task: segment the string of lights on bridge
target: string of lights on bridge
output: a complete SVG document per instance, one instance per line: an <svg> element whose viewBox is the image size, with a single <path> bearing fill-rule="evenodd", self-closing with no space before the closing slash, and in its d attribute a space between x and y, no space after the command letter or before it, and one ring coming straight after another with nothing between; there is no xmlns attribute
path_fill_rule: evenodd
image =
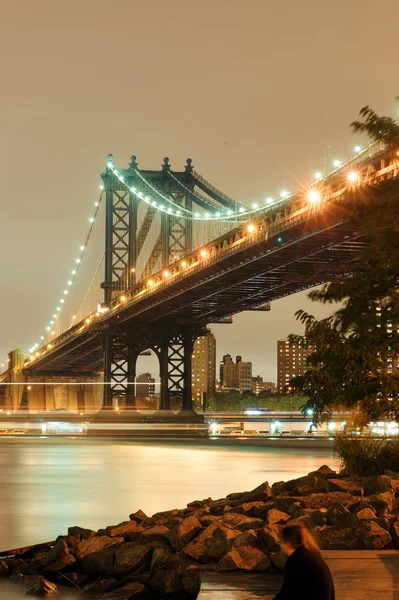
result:
<svg viewBox="0 0 399 600"><path fill-rule="evenodd" d="M272 197L265 198L263 207L258 203L253 203L250 209L240 206L237 213L230 209L219 210L214 213L206 212L202 214L190 210L174 202L172 198L166 196L157 190L135 169L135 174L166 204L160 204L134 187L130 187L124 178L114 166L113 160L107 160L107 167L138 200L142 200L160 211L173 216L203 221L231 221L240 217L245 220L249 217L258 216L262 212L288 200L295 196L286 190L280 191L280 197L277 201ZM59 318L65 301L65 297L69 294L71 287L75 281L81 263L104 195L104 186L100 185L101 194L98 201L94 202L95 208L94 215L89 218L90 227L84 244L80 246L80 254L75 260L75 264L55 311L46 328L45 334L40 336L40 341L33 344L29 349L31 359L40 356L39 348L44 342L46 335L55 335L53 328L55 320ZM320 171L314 173L314 183L320 183L352 162L353 158L343 161L337 159L333 161L333 170L327 174ZM318 203L321 199L321 193L313 184L308 191L308 200L313 203ZM362 146L356 145L354 149L356 158L367 152L370 146ZM359 177L356 171L350 170L347 175L349 183L356 183ZM247 228L249 233L253 233L256 227L250 222ZM203 249L200 254L203 259L207 254ZM51 349L53 344L48 343L46 348ZM150 278L148 282L151 288L153 283ZM71 319L76 320L76 314Z"/></svg>

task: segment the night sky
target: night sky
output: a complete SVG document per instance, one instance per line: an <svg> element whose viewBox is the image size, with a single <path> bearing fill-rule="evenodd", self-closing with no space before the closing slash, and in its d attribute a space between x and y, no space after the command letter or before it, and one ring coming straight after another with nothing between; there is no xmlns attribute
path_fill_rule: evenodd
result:
<svg viewBox="0 0 399 600"><path fill-rule="evenodd" d="M63 289L78 248L85 236L107 154L113 152L117 166L126 167L130 156L136 153L140 168L160 168L164 156L169 156L172 168L180 169L190 155L196 169L218 188L248 204L284 188L292 190L317 170L322 170L325 146L329 166L334 158L348 158L355 144L364 141L350 133L349 124L366 103L382 114L397 116L393 98L399 94L398 30L399 1L387 0L381 5L371 0L339 0L335 2L270 0L111 0L23 0L3 3L0 24L1 61L0 162L2 188L0 229L1 291L0 363L5 362L7 352L16 347L28 348L40 335ZM293 317L297 308L309 308L322 317L327 309L310 305L304 293L273 303L271 313L245 313L234 318L234 325L212 327L217 337L218 361L224 353L239 354L254 364L253 371L269 380L276 380L276 339L302 330ZM152 359L140 358L138 372L154 369Z"/></svg>

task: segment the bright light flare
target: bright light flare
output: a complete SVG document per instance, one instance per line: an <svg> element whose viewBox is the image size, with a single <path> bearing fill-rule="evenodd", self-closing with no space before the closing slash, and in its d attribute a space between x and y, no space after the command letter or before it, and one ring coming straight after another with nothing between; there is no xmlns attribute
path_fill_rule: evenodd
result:
<svg viewBox="0 0 399 600"><path fill-rule="evenodd" d="M351 183L356 183L359 179L359 174L355 171L350 171L347 176L348 181Z"/></svg>
<svg viewBox="0 0 399 600"><path fill-rule="evenodd" d="M333 165L336 169L337 168L341 166L341 160L340 160L337 159L333 161Z"/></svg>
<svg viewBox="0 0 399 600"><path fill-rule="evenodd" d="M315 204L320 203L321 199L321 196L319 191L317 190L310 190L308 193L307 197L309 202L313 204Z"/></svg>
<svg viewBox="0 0 399 600"><path fill-rule="evenodd" d="M314 176L315 179L318 180L322 179L323 175L322 173L318 171L318 172L315 173Z"/></svg>
<svg viewBox="0 0 399 600"><path fill-rule="evenodd" d="M256 229L254 224L250 224L247 226L247 230L250 234L251 233L255 232L255 228Z"/></svg>
<svg viewBox="0 0 399 600"><path fill-rule="evenodd" d="M121 303L122 302L126 302L126 298L127 300L126 296L122 295L120 298Z"/></svg>
<svg viewBox="0 0 399 600"><path fill-rule="evenodd" d="M151 288L154 284L153 280L149 279L151 280L148 280L148 284Z"/></svg>
<svg viewBox="0 0 399 600"><path fill-rule="evenodd" d="M206 259L208 256L208 252L206 250L202 250L200 253L200 255L202 259Z"/></svg>
<svg viewBox="0 0 399 600"><path fill-rule="evenodd" d="M169 271L165 270L163 273L164 278L168 278L170 274Z"/></svg>
<svg viewBox="0 0 399 600"><path fill-rule="evenodd" d="M181 267L184 268L187 266L187 262L186 261L182 261L181 263Z"/></svg>

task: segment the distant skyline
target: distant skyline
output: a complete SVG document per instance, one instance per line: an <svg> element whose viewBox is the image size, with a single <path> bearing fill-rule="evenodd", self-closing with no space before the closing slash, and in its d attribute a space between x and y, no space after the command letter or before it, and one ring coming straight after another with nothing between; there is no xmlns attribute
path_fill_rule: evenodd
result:
<svg viewBox="0 0 399 600"><path fill-rule="evenodd" d="M64 288L76 251L84 240L107 154L113 153L117 166L126 166L134 153L141 168L159 169L164 156L169 156L172 169L182 167L190 155L194 167L223 191L247 204L284 189L293 190L337 158L346 158L363 139L352 134L349 127L363 105L370 104L378 113L396 116L394 98L398 95L397 36L398 0L387 0L381 10L370 0L340 0L327 6L315 0L272 2L268 0L203 0L199 3L171 0L166 4L153 0L90 0L55 3L51 0L38 0L32 3L5 3L0 28L2 94L0 160L2 195L0 222L1 286L0 363L5 363L7 352L17 347L27 348L38 339ZM303 330L293 315L301 307L323 318L331 309L309 303L306 292L274 302L270 312L237 314L232 325L211 325L217 340L217 363L226 352L252 362L254 374L276 382L276 340ZM152 358L140 357L137 372L151 371L157 378L157 368ZM389 16L381 29L375 26L378 10Z"/></svg>

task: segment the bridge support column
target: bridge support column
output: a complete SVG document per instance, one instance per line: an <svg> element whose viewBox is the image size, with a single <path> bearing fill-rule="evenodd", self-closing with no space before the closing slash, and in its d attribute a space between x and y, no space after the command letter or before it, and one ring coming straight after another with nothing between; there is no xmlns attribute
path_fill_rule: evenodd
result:
<svg viewBox="0 0 399 600"><path fill-rule="evenodd" d="M134 343L135 340L130 336L128 336L128 368L127 379L126 402L126 409L137 409L136 402L136 391L135 384L136 372L136 368L137 360L139 353L135 348Z"/></svg>
<svg viewBox="0 0 399 600"><path fill-rule="evenodd" d="M111 385L112 369L112 351L111 349L112 335L110 331L106 330L103 334L104 367L104 378L103 401L102 409L111 409L113 405L113 394Z"/></svg>
<svg viewBox="0 0 399 600"><path fill-rule="evenodd" d="M188 412L193 413L192 390L192 357L194 341L191 329L184 332L183 337L184 358L183 365L184 374L183 385L183 393L182 412Z"/></svg>
<svg viewBox="0 0 399 600"><path fill-rule="evenodd" d="M159 359L160 363L160 373L161 387L160 402L159 411L170 411L169 376L169 339L165 336L162 340L160 348L160 355Z"/></svg>

